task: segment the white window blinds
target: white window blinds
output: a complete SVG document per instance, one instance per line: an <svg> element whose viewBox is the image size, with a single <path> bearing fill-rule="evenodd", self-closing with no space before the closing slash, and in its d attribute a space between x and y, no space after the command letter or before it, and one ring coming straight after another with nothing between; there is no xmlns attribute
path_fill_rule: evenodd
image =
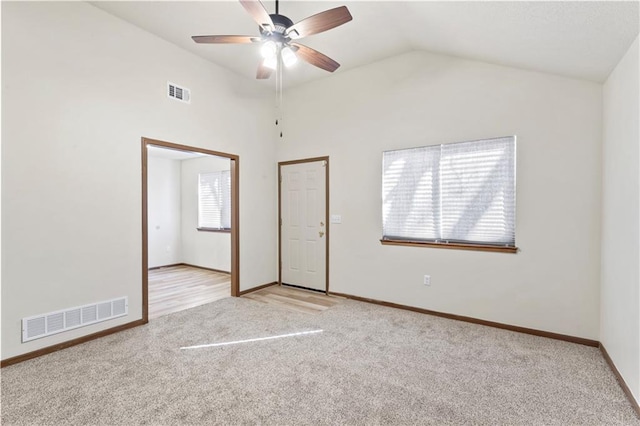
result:
<svg viewBox="0 0 640 426"><path fill-rule="evenodd" d="M230 209L231 203L230 196L231 182L229 170L212 172L199 174L198 195L198 228L222 230L229 230L231 227L231 218Z"/></svg>
<svg viewBox="0 0 640 426"><path fill-rule="evenodd" d="M383 152L383 179L382 186L383 208L383 239L396 240L482 244L515 247L515 179L516 147L515 136L391 151Z"/></svg>

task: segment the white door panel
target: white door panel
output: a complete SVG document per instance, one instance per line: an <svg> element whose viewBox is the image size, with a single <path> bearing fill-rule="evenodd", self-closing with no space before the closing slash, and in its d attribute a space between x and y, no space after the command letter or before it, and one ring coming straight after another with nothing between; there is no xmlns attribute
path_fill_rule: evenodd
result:
<svg viewBox="0 0 640 426"><path fill-rule="evenodd" d="M315 161L281 166L281 235L282 283L289 284L319 290L326 290L326 161Z"/></svg>

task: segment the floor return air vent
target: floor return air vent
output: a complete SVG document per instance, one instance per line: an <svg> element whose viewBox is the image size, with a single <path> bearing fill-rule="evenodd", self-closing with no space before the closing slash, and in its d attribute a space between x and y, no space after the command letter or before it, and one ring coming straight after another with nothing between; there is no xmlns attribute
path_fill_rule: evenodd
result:
<svg viewBox="0 0 640 426"><path fill-rule="evenodd" d="M35 316L27 317L22 319L22 342L25 342L92 324L127 315L128 311L128 297L119 298L72 308Z"/></svg>

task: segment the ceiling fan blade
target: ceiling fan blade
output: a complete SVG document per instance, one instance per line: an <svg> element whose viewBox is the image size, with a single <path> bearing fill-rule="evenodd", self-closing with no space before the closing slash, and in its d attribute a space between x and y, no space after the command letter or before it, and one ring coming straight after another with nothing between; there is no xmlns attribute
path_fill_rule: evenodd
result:
<svg viewBox="0 0 640 426"><path fill-rule="evenodd" d="M289 44L296 50L296 55L300 58L309 63L315 66L330 72L334 72L340 65L340 64L327 56L315 50L304 45L297 43L293 42Z"/></svg>
<svg viewBox="0 0 640 426"><path fill-rule="evenodd" d="M192 39L197 43L206 43L229 44L241 44L259 42L261 37L250 36L230 35L207 35L205 36L192 36Z"/></svg>
<svg viewBox="0 0 640 426"><path fill-rule="evenodd" d="M273 32L275 27L271 18L261 2L258 0L240 0L240 2L245 9L253 19L256 23L266 31Z"/></svg>
<svg viewBox="0 0 640 426"><path fill-rule="evenodd" d="M341 25L352 20L352 17L346 6L343 6L325 11L304 19L287 28L284 34L292 39L295 39L323 32Z"/></svg>
<svg viewBox="0 0 640 426"><path fill-rule="evenodd" d="M264 61L259 64L256 75L257 80L258 79L267 79L270 77L273 70L272 69L265 66Z"/></svg>

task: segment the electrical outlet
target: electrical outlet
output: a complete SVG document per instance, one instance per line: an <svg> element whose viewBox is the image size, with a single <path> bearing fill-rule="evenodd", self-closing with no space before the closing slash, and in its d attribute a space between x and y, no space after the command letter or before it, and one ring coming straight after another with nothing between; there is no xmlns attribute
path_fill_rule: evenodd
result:
<svg viewBox="0 0 640 426"><path fill-rule="evenodd" d="M430 275L424 275L423 285L424 284L426 286L430 286L431 284L430 279Z"/></svg>

